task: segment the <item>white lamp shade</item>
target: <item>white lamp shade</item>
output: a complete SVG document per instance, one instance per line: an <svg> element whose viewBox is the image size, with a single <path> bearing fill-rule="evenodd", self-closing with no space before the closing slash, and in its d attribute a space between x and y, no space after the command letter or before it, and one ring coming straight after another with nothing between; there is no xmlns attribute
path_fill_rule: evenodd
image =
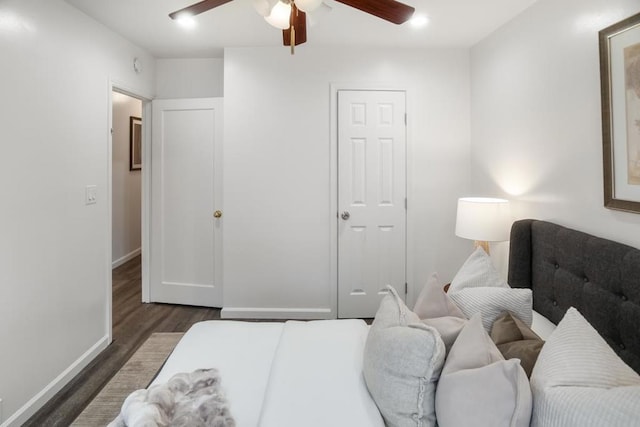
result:
<svg viewBox="0 0 640 427"><path fill-rule="evenodd" d="M322 0L295 0L295 4L298 8L299 9L304 12L309 12L313 11L319 7L322 3Z"/></svg>
<svg viewBox="0 0 640 427"><path fill-rule="evenodd" d="M455 234L460 237L473 240L490 242L505 241L509 239L511 220L510 208L508 200L492 198L460 198L458 202Z"/></svg>
<svg viewBox="0 0 640 427"><path fill-rule="evenodd" d="M277 28L282 29L288 29L290 25L291 5L278 1L275 6L271 10L270 16L265 17L265 20L271 25Z"/></svg>

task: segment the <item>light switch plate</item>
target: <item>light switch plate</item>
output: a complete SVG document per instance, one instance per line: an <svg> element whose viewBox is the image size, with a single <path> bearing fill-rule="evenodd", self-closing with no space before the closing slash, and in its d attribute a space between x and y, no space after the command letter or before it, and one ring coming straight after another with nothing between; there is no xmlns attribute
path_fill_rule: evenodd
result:
<svg viewBox="0 0 640 427"><path fill-rule="evenodd" d="M85 203L86 205L95 204L97 203L97 186L95 185L88 185L87 187L86 185L85 199Z"/></svg>

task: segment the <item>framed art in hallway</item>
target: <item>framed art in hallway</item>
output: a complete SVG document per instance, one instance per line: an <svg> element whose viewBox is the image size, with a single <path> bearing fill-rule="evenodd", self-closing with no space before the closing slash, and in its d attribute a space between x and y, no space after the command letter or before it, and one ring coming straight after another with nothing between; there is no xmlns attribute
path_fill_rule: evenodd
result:
<svg viewBox="0 0 640 427"><path fill-rule="evenodd" d="M130 170L140 170L142 167L142 122L140 117L130 116Z"/></svg>
<svg viewBox="0 0 640 427"><path fill-rule="evenodd" d="M601 89L602 103L603 159L604 183L604 205L608 208L640 213L640 13L599 31Z"/></svg>

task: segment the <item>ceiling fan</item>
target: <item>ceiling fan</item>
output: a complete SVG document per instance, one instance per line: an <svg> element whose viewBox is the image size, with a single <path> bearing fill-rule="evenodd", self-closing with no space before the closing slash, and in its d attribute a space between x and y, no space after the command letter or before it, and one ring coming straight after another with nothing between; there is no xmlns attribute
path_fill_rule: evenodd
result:
<svg viewBox="0 0 640 427"><path fill-rule="evenodd" d="M322 0L254 0L254 4L258 12L265 17L266 21L274 27L282 29L283 33L283 44L290 47L293 55L295 46L306 42L307 38L306 31L306 12L312 12L323 4ZM415 11L413 7L394 0L335 0L337 1L395 24L401 24L409 20ZM170 19L178 19L184 17L197 15L227 3L233 0L204 0L169 14Z"/></svg>

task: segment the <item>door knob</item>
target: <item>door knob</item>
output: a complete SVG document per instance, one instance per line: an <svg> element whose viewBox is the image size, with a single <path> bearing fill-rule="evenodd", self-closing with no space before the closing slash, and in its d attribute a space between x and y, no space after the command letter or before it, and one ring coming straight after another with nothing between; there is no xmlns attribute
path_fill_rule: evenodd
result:
<svg viewBox="0 0 640 427"><path fill-rule="evenodd" d="M222 214L222 211L218 210L216 210L213 215L215 219L216 218L221 218Z"/></svg>
<svg viewBox="0 0 640 427"><path fill-rule="evenodd" d="M341 214L341 218L344 220L348 220L350 217L350 213L347 211L343 211Z"/></svg>

